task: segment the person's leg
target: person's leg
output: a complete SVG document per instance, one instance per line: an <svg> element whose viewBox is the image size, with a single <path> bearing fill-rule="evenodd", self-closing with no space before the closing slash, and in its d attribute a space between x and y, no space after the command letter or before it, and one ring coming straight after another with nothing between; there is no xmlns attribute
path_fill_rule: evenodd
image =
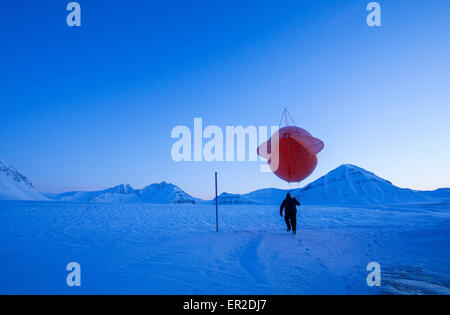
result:
<svg viewBox="0 0 450 315"><path fill-rule="evenodd" d="M289 218L290 217L286 215L285 218L285 220L287 227L288 232L291 231L291 226Z"/></svg>
<svg viewBox="0 0 450 315"><path fill-rule="evenodd" d="M291 223L293 232L296 233L296 229L297 231L296 226L297 228L296 223L296 215L293 215L291 218Z"/></svg>

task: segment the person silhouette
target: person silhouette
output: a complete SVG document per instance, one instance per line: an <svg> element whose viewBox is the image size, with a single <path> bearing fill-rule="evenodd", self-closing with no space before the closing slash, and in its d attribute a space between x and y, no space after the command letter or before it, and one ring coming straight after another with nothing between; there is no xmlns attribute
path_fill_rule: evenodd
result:
<svg viewBox="0 0 450 315"><path fill-rule="evenodd" d="M296 235L296 220L297 210L296 206L300 206L301 204L296 199L291 197L290 193L287 193L286 199L282 202L280 209L280 216L283 217L283 210L285 210L285 220L287 227L287 232L290 232L292 228L292 230L294 235Z"/></svg>

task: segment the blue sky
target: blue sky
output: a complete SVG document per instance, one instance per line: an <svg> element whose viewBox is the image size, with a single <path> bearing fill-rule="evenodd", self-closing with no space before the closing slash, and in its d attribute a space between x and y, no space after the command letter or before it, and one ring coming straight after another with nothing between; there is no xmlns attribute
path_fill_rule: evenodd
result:
<svg viewBox="0 0 450 315"><path fill-rule="evenodd" d="M1 1L0 6L0 156L30 178L40 191L61 191L75 189L97 189L125 183L138 187L163 180L175 183L197 197L213 197L213 171L220 172L220 190L239 193L265 187L290 187L273 175L259 173L259 163L174 163L169 152L174 142L170 135L172 128L178 125L193 126L194 117L202 117L205 125L277 125L284 107L288 108L297 124L326 142L316 171L302 186L344 163L352 163L370 170L400 186L422 189L431 189L450 186L450 34L450 1L379 1L382 7L382 28L369 28L366 23L368 0L330 1L208 1L204 0L166 1L79 1L82 8L82 28L69 28L65 22L67 1Z"/></svg>

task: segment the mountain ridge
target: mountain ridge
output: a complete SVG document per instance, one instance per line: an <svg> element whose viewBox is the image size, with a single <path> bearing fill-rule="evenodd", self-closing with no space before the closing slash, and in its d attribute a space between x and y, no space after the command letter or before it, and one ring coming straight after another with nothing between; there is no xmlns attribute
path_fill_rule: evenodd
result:
<svg viewBox="0 0 450 315"><path fill-rule="evenodd" d="M371 172L352 164L344 164L302 188L287 190L272 188L261 189L245 194L232 194L225 192L218 196L218 204L242 204L279 205L288 191L304 204L317 205L368 205L433 201L440 200L450 200L450 188L443 188L432 191L421 191L397 187L387 180L382 178ZM56 194L49 193L41 194L35 190L31 182L11 166L0 160L0 200L27 200L84 203L138 203L161 204L214 204L215 200L203 200L190 195L174 184L164 182L151 184L141 189L136 189L127 184L118 185L107 189L95 191L73 191Z"/></svg>
<svg viewBox="0 0 450 315"><path fill-rule="evenodd" d="M261 189L245 194L233 194L225 192L218 196L218 203L222 205L234 204L239 205L257 204L266 205L278 205L285 197L288 191L304 204L319 205L363 205L384 204L408 202L424 202L442 199L450 199L450 188L444 188L433 191L419 191L395 186L389 181L380 177L373 173L355 165L349 164L344 164L302 188L287 190L272 188ZM99 196L83 201L92 202L168 203L215 204L215 200L204 200L193 197L186 193L177 186L163 182L158 184L152 184L140 190L135 190L129 185L120 185L105 191ZM120 186L126 186L128 191L141 197L131 196L118 199L104 195ZM90 195L93 192L85 192Z"/></svg>
<svg viewBox="0 0 450 315"><path fill-rule="evenodd" d="M0 200L17 200L40 201L48 201L49 199L36 191L32 183L25 176L18 172L15 168L4 161L0 159Z"/></svg>
<svg viewBox="0 0 450 315"><path fill-rule="evenodd" d="M228 197L224 203L224 198L218 197L219 203L229 204L231 199L236 204L256 204L279 205L288 192L299 200L301 203L309 205L336 205L345 206L354 205L358 206L382 204L388 204L418 202L424 202L438 200L450 200L450 188L443 188L432 191L422 191L405 188L401 188L394 185L389 181L380 177L373 173L355 165L349 164L343 164L315 181L302 188L286 190L271 188L260 189L246 194L234 194L232 199ZM216 199L212 199L209 203L214 203Z"/></svg>
<svg viewBox="0 0 450 315"><path fill-rule="evenodd" d="M104 203L147 203L164 204L168 203L183 204L196 204L199 200L189 195L177 186L166 182L162 182L149 185L141 189L134 189L131 185L123 184L108 189L97 191L76 191L57 194L47 194L45 195L55 201L68 202L81 202Z"/></svg>

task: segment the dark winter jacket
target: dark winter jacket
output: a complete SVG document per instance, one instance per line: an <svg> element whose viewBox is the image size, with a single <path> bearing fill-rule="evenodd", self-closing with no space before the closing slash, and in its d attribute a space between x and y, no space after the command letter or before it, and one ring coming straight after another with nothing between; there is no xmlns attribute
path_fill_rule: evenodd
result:
<svg viewBox="0 0 450 315"><path fill-rule="evenodd" d="M296 198L292 198L288 197L282 202L280 209L280 214L282 217L283 211L284 209L286 213L286 216L294 216L297 214L297 210L296 206L300 206L300 202L297 201Z"/></svg>

